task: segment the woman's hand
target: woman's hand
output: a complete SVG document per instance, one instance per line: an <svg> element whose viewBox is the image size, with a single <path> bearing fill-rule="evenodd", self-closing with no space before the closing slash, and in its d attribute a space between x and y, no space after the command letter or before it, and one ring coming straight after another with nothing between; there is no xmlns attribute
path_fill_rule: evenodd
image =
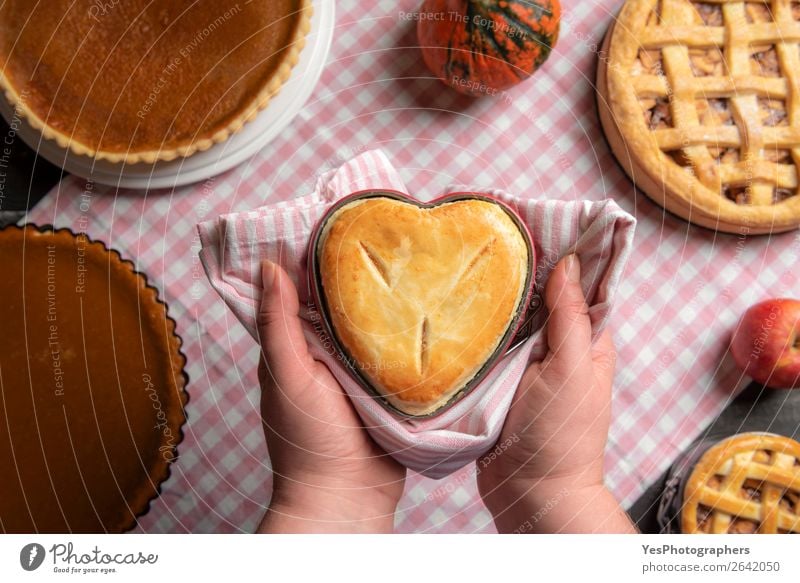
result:
<svg viewBox="0 0 800 583"><path fill-rule="evenodd" d="M478 486L500 532L635 532L633 525L603 484L603 458L610 421L611 392L615 362L615 350L609 334L605 332L592 344L588 309L580 285L580 263L575 255L561 259L552 273L545 288L545 301L550 313L546 329L549 352L544 361L531 365L522 378L498 443L508 444L501 454L483 467L479 461Z"/></svg>
<svg viewBox="0 0 800 583"><path fill-rule="evenodd" d="M344 391L324 364L313 359L309 353L299 317L299 301L295 287L283 269L266 260L262 266L263 297L258 317L258 327L264 355L259 371L262 388L261 409L264 428L274 476L273 496L268 510L259 528L259 532L392 532L395 509L403 490L406 470L379 448L367 434Z"/></svg>

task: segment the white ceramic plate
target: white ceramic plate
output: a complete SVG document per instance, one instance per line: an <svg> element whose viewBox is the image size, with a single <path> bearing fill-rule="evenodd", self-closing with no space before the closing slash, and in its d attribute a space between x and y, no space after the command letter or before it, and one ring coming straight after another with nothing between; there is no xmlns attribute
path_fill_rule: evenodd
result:
<svg viewBox="0 0 800 583"><path fill-rule="evenodd" d="M42 139L40 133L19 119L12 120L14 113L7 101L0 98L0 112L8 123L16 126L18 136L41 156L70 173L92 180L97 183L136 189L169 188L198 182L228 170L252 156L284 130L302 108L319 80L330 48L335 20L334 2L330 0L315 0L311 28L304 47L288 81L259 115L226 141L186 158L152 164L116 164L75 154L58 146L55 142Z"/></svg>

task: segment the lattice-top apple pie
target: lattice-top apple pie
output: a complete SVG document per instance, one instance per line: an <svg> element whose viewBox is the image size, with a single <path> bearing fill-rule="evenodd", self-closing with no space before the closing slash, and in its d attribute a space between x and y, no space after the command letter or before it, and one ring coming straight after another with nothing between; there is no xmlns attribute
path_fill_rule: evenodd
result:
<svg viewBox="0 0 800 583"><path fill-rule="evenodd" d="M723 440L706 451L695 466L686 483L681 516L681 529L683 533L750 534L800 533L800 442L781 436L769 434L745 433Z"/></svg>
<svg viewBox="0 0 800 583"><path fill-rule="evenodd" d="M667 209L698 225L740 234L780 232L800 227L800 195L797 188L800 163L800 0L716 0L704 3L685 0L628 0L608 35L600 59L598 84L601 119L615 155L639 187Z"/></svg>

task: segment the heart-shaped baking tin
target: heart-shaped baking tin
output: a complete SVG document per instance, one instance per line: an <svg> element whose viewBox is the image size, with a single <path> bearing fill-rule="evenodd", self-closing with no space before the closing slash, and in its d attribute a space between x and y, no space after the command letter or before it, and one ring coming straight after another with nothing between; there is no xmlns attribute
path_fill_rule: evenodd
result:
<svg viewBox="0 0 800 583"><path fill-rule="evenodd" d="M405 418L426 418L441 414L479 385L501 358L521 345L530 334L530 319L538 308L539 302L532 294L536 262L535 249L527 226L514 209L502 201L488 194L469 192L452 193L428 202L422 202L402 192L387 190L369 190L354 193L339 200L326 211L313 230L308 249L308 265L309 287L314 308L318 313L319 332L325 335L355 381L371 396L390 412ZM433 411L422 414L414 414L401 410L387 399L373 384L369 377L357 366L356 361L345 347L338 334L332 321L320 271L320 259L322 235L328 222L339 210L358 201L372 198L388 198L421 208L432 208L448 203L471 200L488 202L502 209L516 226L527 248L527 270L521 297L498 345L473 376L443 404Z"/></svg>

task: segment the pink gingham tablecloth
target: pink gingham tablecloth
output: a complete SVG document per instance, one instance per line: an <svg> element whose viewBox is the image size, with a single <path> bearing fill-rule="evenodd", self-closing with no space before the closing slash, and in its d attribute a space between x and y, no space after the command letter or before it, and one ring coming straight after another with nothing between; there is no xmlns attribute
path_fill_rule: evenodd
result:
<svg viewBox="0 0 800 583"><path fill-rule="evenodd" d="M318 174L369 148L385 150L411 190L424 198L455 182L500 189L534 198L595 201L611 197L639 220L634 247L610 323L619 351L612 426L607 453L607 484L625 505L633 502L726 405L742 381L726 353L727 336L745 307L767 296L800 295L800 235L796 233L758 238L717 234L691 226L667 214L637 192L617 166L603 138L596 113L593 83L599 43L621 1L609 0L565 2L561 38L549 61L532 79L496 98L471 100L443 87L425 68L416 45L415 23L406 16L417 8L417 0L338 1L333 47L321 81L301 113L282 135L245 164L213 180L183 188L145 192L113 189L68 177L29 213L28 221L67 226L110 244L136 263L160 289L183 337L190 378L189 423L171 477L138 528L146 532L208 532L253 531L263 512L270 490L269 463L258 416L257 346L207 282L197 256L200 245L194 225L209 218L299 196L311 190ZM473 467L466 467L441 482L411 475L395 521L399 532L492 532L491 518L477 496Z"/></svg>

